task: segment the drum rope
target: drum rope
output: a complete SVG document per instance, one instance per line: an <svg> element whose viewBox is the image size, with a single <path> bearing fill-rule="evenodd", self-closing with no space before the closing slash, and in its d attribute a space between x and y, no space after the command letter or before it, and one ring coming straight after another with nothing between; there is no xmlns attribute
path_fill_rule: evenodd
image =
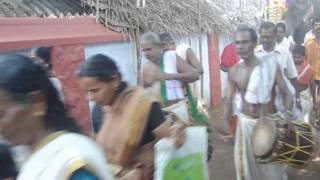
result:
<svg viewBox="0 0 320 180"><path fill-rule="evenodd" d="M306 149L313 148L313 145L315 145L315 143L312 139L313 132L301 131L297 130L297 129L295 126L296 145L293 145L289 143L283 141L279 141L279 143L283 145L292 149L292 150L279 154L280 155L273 154L274 158L280 160L278 160L274 162L283 163L287 163L294 166L299 167L303 167L306 165L306 161L300 160L294 158L298 152L301 152L311 157L312 153L308 152L303 149ZM298 122L292 122L293 125L303 127L307 129L310 127L306 124L305 124ZM307 141L311 143L311 145L301 146L300 141L301 139L305 139ZM278 128L284 131L288 131L288 129L282 128ZM299 166L296 164L294 163L304 163L300 166Z"/></svg>
<svg viewBox="0 0 320 180"><path fill-rule="evenodd" d="M263 163L273 162L287 164L293 167L298 168L302 168L306 167L307 163L313 155L313 150L315 145L313 128L307 123L296 121L287 122L282 119L279 115L275 114L269 114L262 118L266 120L272 121L277 123L278 137L274 148L271 154L271 157L267 158L270 160L264 159L267 160ZM294 127L292 129L288 127ZM259 159L263 161L263 158Z"/></svg>

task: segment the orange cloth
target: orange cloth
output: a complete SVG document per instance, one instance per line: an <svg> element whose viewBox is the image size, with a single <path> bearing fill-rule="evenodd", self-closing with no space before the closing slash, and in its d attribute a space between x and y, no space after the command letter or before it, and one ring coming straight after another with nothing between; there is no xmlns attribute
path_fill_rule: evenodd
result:
<svg viewBox="0 0 320 180"><path fill-rule="evenodd" d="M152 100L146 92L141 88L135 87L131 87L133 88L128 88L118 95L114 103L110 106L103 107L107 115L99 132L97 135L97 141L99 145L103 148L108 159L112 164L120 165L124 167L130 166L130 162L133 158L133 155L140 142L146 125L151 108Z"/></svg>
<svg viewBox="0 0 320 180"><path fill-rule="evenodd" d="M297 69L298 73L298 76L297 81L298 85L305 86L303 85L308 85L309 81L313 79L314 75L314 71L312 67L311 67L307 61L304 61L302 65Z"/></svg>
<svg viewBox="0 0 320 180"><path fill-rule="evenodd" d="M314 70L315 73L314 78L316 80L320 80L320 45L315 38L311 38L313 39L308 40L305 45L308 62Z"/></svg>

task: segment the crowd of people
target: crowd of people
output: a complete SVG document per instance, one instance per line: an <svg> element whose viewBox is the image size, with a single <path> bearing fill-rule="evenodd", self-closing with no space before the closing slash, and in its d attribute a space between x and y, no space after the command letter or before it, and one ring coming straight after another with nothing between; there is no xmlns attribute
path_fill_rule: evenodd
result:
<svg viewBox="0 0 320 180"><path fill-rule="evenodd" d="M88 93L89 100L95 101L93 135L88 136L82 133L69 113L65 105L62 84L55 75L51 61L51 49L47 47L40 47L32 50L29 57L17 54L1 55L0 60L0 67L2 74L0 81L0 103L1 110L0 133L3 138L1 149L1 178L14 179L109 179L126 179L135 180L152 179L154 170L154 146L157 141L166 137L174 139L177 149L186 141L185 127L197 124L197 119L208 122L208 117L196 110L189 114L186 103L185 111L172 118L167 118L172 111L169 106L181 103L188 96L193 98L191 91L187 93L184 86L197 80L202 73L202 68L190 47L185 47L184 57L177 56L174 49L169 50L169 46L174 44L173 40L169 34L164 34L169 42L155 33L150 32L143 34L140 40L143 52L150 62L143 68L142 85L130 87L123 79L119 69L114 60L104 54L97 54L87 59L77 70L76 75L81 88ZM8 148L19 145L27 145L31 153L20 169L16 165Z"/></svg>
<svg viewBox="0 0 320 180"><path fill-rule="evenodd" d="M177 45L171 35L167 33L157 34L153 32L147 32L140 37L141 49L148 62L142 67L142 77L140 86L130 86L122 78L121 72L113 59L103 54L97 54L86 59L75 73L81 88L88 93L89 99L95 102L93 135L87 136L81 132L68 112L65 105L62 84L55 76L51 61L50 48L42 47L33 49L29 57L17 54L4 55L0 57L0 134L4 139L0 149L1 178L25 180L34 179L50 179L93 180L97 179L142 180L152 179L154 172L154 144L162 138L173 138L177 149L186 142L185 129L190 126L199 125L210 127L208 114L197 105L196 87L192 84L199 79L203 73L203 67L189 45ZM221 69L228 72L228 91L224 111L224 117L227 137L235 137L234 155L237 179L255 180L260 179L287 179L286 165L272 162L262 164L257 162L252 139L255 127L266 115L275 114L289 124L292 119L319 126L320 110L320 19L313 19L313 36L302 45L294 43L286 37L286 25L282 23L263 22L258 30L259 37L254 29L244 25L236 29L233 43L226 48L221 58ZM32 151L20 169L16 168L14 160L10 154L9 146L27 145ZM211 158L212 147L209 139L207 161Z"/></svg>
<svg viewBox="0 0 320 180"><path fill-rule="evenodd" d="M257 124L270 115L276 115L275 121L280 124L283 119L285 123L293 120L307 123L317 128L319 124L319 110L320 106L319 93L319 81L317 75L320 71L320 58L319 54L320 36L320 19L315 18L313 21L313 30L314 36L307 40L305 44L298 44L289 40L286 36L286 25L282 22L275 24L268 22L263 22L258 30L259 34L259 40L255 29L244 26L236 29L234 42L226 47L221 57L221 70L228 72L227 96L225 102L225 118L227 135L221 136L224 138L231 138L235 136L235 163L237 179L288 179L286 171L286 166L278 163L258 163L252 139L257 128ZM237 125L235 125L233 114L237 117ZM235 134L234 130L234 126L237 126Z"/></svg>

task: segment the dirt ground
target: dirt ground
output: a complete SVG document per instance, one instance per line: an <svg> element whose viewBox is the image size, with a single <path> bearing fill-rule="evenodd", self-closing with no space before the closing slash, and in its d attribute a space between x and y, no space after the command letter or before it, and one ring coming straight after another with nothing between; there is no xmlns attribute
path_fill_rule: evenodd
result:
<svg viewBox="0 0 320 180"><path fill-rule="evenodd" d="M218 131L222 129L223 123L223 110L220 106L211 111L212 115L212 123L214 131L212 139L213 139L214 150L213 157L210 162L209 166L210 172L210 180L236 180L234 164L233 153L233 145L234 141L233 139L228 142L223 141L220 137ZM320 180L320 161L311 161L306 169L301 171L296 171L298 170L292 168L288 168L288 174L289 180ZM317 132L317 136L319 137L320 132Z"/></svg>

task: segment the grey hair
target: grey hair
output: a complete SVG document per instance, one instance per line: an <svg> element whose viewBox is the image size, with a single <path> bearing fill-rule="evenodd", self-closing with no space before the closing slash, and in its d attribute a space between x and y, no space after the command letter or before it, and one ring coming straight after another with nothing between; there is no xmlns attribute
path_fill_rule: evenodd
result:
<svg viewBox="0 0 320 180"><path fill-rule="evenodd" d="M157 34L153 32L147 32L143 34L142 35L140 38L141 43L149 43L153 44L157 46L161 46L162 44L160 39L158 35L159 34Z"/></svg>
<svg viewBox="0 0 320 180"><path fill-rule="evenodd" d="M166 33L161 33L160 32L159 37L161 41L162 45L171 44L175 44L175 42L173 38L170 33L164 32Z"/></svg>

